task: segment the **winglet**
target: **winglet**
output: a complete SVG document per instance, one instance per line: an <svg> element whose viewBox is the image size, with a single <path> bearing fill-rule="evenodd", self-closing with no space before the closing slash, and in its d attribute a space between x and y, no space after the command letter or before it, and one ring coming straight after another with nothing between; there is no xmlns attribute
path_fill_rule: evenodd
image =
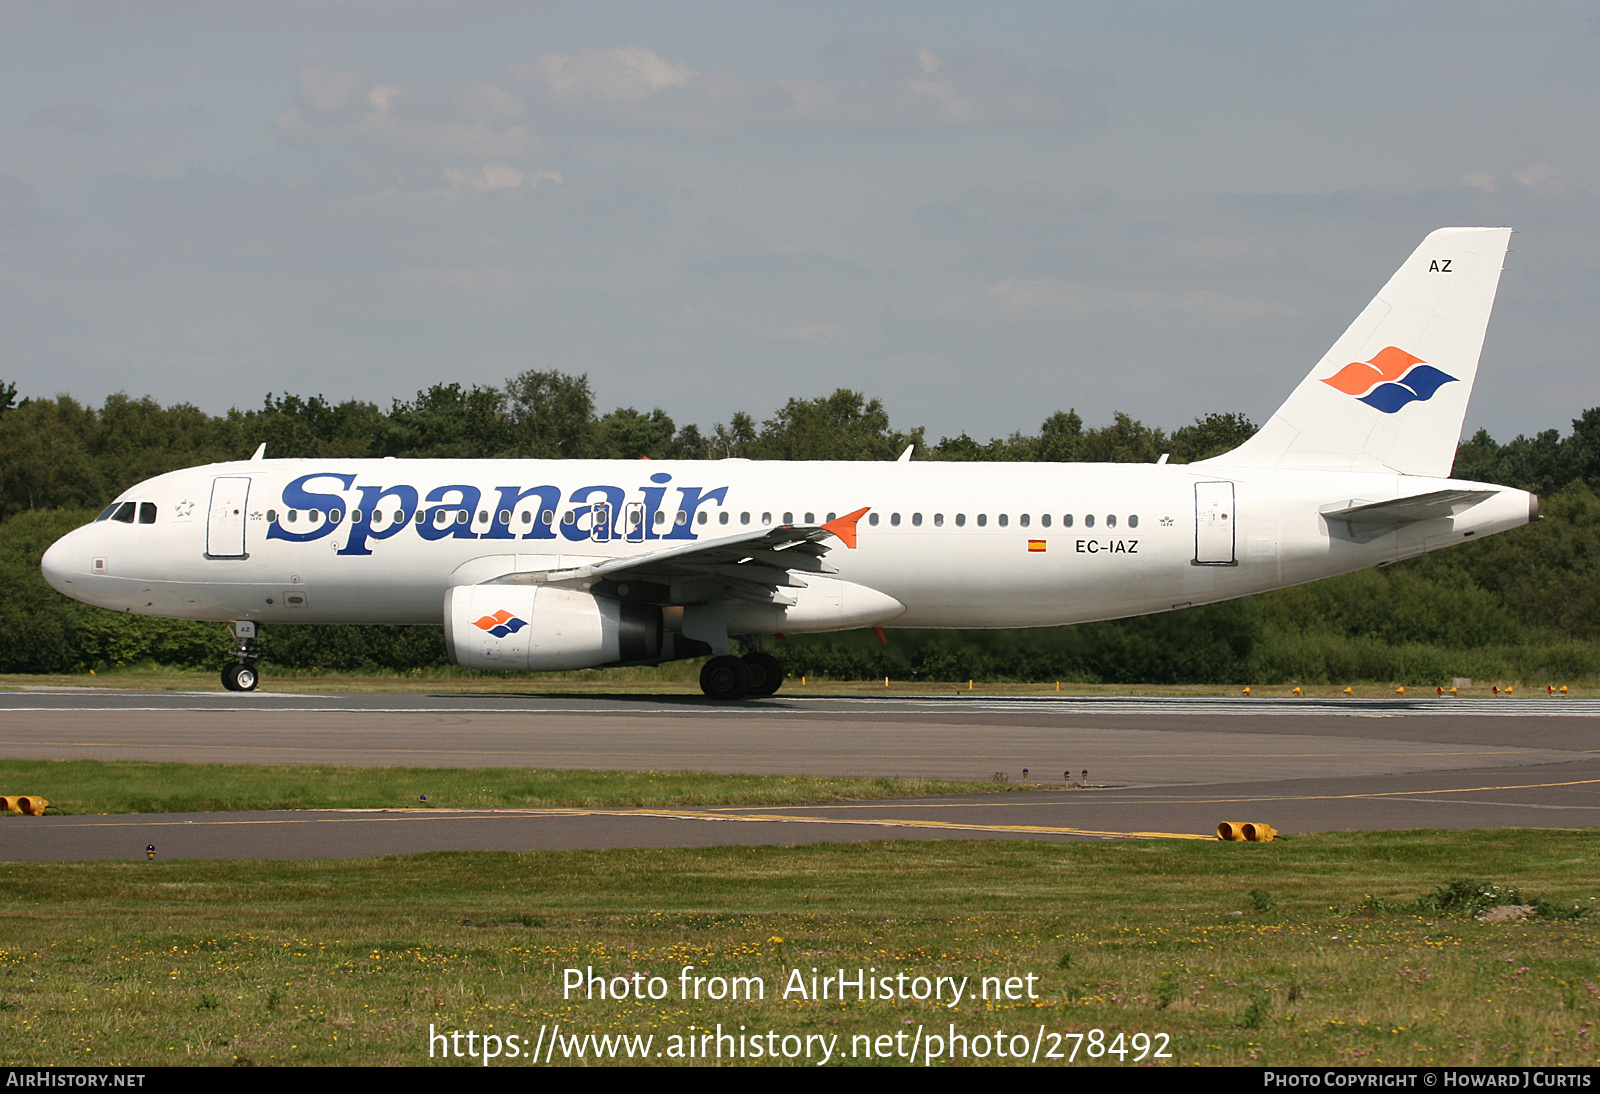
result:
<svg viewBox="0 0 1600 1094"><path fill-rule="evenodd" d="M871 507L865 507L853 512L842 516L821 525L822 529L837 537L848 549L854 549L857 543L856 526L860 519L868 512Z"/></svg>

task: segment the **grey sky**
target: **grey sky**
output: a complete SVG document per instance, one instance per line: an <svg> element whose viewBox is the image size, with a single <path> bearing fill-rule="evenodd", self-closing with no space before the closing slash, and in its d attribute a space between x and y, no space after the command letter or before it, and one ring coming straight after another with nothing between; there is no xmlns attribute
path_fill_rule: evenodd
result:
<svg viewBox="0 0 1600 1094"><path fill-rule="evenodd" d="M116 390L217 410L258 405L268 390L388 402L433 382L496 383L528 367L589 374L603 409L628 404L703 425L848 385L884 399L897 425L986 437L1035 428L1050 411L1074 405L1093 423L1119 409L1169 429L1213 409L1267 416L1429 229L1450 224L1511 224L1515 235L1468 422L1501 436L1559 426L1600 400L1594 345L1600 301L1600 4L564 4L306 0L302 3L20 3L0 7L0 372L30 396L66 392L91 403Z"/></svg>

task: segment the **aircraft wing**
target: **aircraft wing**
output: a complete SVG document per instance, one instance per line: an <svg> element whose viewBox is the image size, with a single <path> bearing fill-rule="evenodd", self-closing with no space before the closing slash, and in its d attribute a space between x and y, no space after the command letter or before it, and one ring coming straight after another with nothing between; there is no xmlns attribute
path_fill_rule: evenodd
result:
<svg viewBox="0 0 1600 1094"><path fill-rule="evenodd" d="M821 525L782 525L760 528L717 539L685 542L648 552L567 568L506 574L489 580L486 584L543 584L587 589L598 582L634 582L665 587L663 598L667 603L690 603L720 595L762 603L793 604L779 589L807 587L799 573L830 574L838 572L824 560L835 539L853 550L856 540L856 524L870 506Z"/></svg>
<svg viewBox="0 0 1600 1094"><path fill-rule="evenodd" d="M1321 513L1327 521L1344 521L1355 525L1378 526L1396 526L1432 519L1452 517L1496 495L1497 491L1483 490L1441 490L1409 497L1367 504L1359 501L1337 502L1322 508Z"/></svg>

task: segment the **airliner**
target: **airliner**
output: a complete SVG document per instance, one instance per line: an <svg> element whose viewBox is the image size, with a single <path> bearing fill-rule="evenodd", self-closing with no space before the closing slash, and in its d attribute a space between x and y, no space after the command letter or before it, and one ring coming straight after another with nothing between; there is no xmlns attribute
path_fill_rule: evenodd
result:
<svg viewBox="0 0 1600 1094"><path fill-rule="evenodd" d="M1517 527L1538 518L1538 497L1516 489L1449 478L1511 232L1506 228L1443 228L1430 234L1259 432L1232 452L1191 464L975 463L920 461L826 462L265 458L264 445L252 458L163 474L124 491L95 521L64 536L43 555L42 572L56 590L89 604L134 614L231 622L236 640L222 683L232 691L258 687L258 627L277 624L442 624L451 661L478 670L528 672L658 663L706 656L700 686L717 701L773 695L784 679L784 665L763 647L763 636L860 628L1024 628L1128 617L1218 602L1390 562Z"/></svg>

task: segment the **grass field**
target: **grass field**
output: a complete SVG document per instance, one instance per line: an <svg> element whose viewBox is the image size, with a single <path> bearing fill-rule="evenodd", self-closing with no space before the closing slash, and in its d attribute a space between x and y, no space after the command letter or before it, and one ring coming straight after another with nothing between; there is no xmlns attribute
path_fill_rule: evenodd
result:
<svg viewBox="0 0 1600 1094"><path fill-rule="evenodd" d="M1587 830L1321 834L1268 845L1139 841L1069 844L952 842L700 850L444 854L347 862L0 864L6 912L0 942L0 1059L9 1064L429 1063L429 1030L472 1032L476 1053L495 1036L504 1066L523 1065L535 1039L559 1023L562 1036L650 1035L649 1055L688 1051L685 1036L723 1028L774 1046L833 1043L833 1063L932 1047L928 1034L966 1036L965 1055L1001 1049L1077 1052L1077 1063L1250 1064L1593 1064L1600 1006L1600 916L1489 924L1425 898L1455 878L1520 889L1558 915L1593 906L1600 837ZM962 1002L782 998L796 969L809 990L812 971L969 978ZM563 998L564 969L592 969L601 976L660 976L662 1000ZM763 1000L680 999L684 982L737 975L761 979ZM974 999L985 976L1003 996L1007 979L1021 998Z"/></svg>
<svg viewBox="0 0 1600 1094"><path fill-rule="evenodd" d="M84 760L56 761L0 759L0 793L36 795L50 801L49 812L68 814L135 813L293 809L398 808L684 807L718 805L769 805L1009 790L992 782L966 783L918 779L727 775L686 772L649 772L496 768L434 768L291 765L268 766Z"/></svg>

